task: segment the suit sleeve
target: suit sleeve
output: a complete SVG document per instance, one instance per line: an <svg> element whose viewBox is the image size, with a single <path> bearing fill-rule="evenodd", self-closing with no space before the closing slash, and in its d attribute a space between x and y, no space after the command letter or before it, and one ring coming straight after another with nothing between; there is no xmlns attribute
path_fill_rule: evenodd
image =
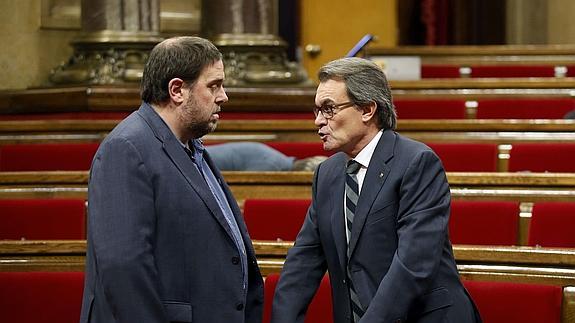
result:
<svg viewBox="0 0 575 323"><path fill-rule="evenodd" d="M272 310L272 323L303 323L307 309L326 271L327 267L325 258L319 235L316 210L316 186L318 175L320 168L318 168L314 177L312 189L313 193L312 202L308 211L303 225L297 237L294 245L288 252L280 278L275 292Z"/></svg>
<svg viewBox="0 0 575 323"><path fill-rule="evenodd" d="M154 194L150 175L147 171L139 152L129 141L121 138L114 138L106 143L98 153L92 165L89 189L89 234L97 265L100 283L103 287L106 300L119 322L167 322L159 296L158 274L153 253L155 241L156 221L155 215Z"/></svg>
<svg viewBox="0 0 575 323"><path fill-rule="evenodd" d="M415 300L427 290L441 262L444 244L447 236L447 228L449 215L450 193L444 169L439 159L432 151L426 150L416 156L410 163L401 182L399 190L399 206L397 223L398 247L393 259L389 270L381 282L376 293L365 314L360 322L386 322L400 319L405 320Z"/></svg>

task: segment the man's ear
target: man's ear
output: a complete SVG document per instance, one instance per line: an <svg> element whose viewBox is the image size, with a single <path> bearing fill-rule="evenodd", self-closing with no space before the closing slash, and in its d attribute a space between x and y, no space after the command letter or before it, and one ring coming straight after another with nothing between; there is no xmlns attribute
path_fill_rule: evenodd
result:
<svg viewBox="0 0 575 323"><path fill-rule="evenodd" d="M362 114L362 120L363 122L367 122L372 119L373 119L377 112L377 104L373 101L368 104L361 106Z"/></svg>
<svg viewBox="0 0 575 323"><path fill-rule="evenodd" d="M178 103L182 103L184 100L183 90L185 84L183 80L179 78L174 78L169 81L168 86L168 92L170 97L173 102Z"/></svg>

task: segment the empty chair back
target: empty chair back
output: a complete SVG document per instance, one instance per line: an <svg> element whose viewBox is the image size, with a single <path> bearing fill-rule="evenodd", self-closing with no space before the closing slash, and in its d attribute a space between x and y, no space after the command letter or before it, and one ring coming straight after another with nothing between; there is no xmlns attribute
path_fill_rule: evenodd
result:
<svg viewBox="0 0 575 323"><path fill-rule="evenodd" d="M451 213L449 223L449 231L450 239L453 244L496 245L517 245L518 239L519 209L519 203L515 202L497 201L456 201L451 202Z"/></svg>
<svg viewBox="0 0 575 323"><path fill-rule="evenodd" d="M78 240L86 238L86 222L85 201L82 199L24 199L16 200L0 199L0 239L33 240L56 240L73 239Z"/></svg>
<svg viewBox="0 0 575 323"><path fill-rule="evenodd" d="M394 100L394 104L396 109L399 120L408 119L466 119L466 100L399 100Z"/></svg>
<svg viewBox="0 0 575 323"><path fill-rule="evenodd" d="M497 171L497 167L498 149L496 144L470 143L427 143L430 148L432 148L441 160L446 171L451 172L479 171L484 172L493 172Z"/></svg>
<svg viewBox="0 0 575 323"><path fill-rule="evenodd" d="M533 205L532 215L529 228L528 241L528 245L535 246L565 248L575 248L575 202L538 202Z"/></svg>
<svg viewBox="0 0 575 323"><path fill-rule="evenodd" d="M575 100L571 98L557 98L537 99L533 98L523 99L514 98L512 99L482 99L478 101L476 116L477 119L561 119L570 111L575 110Z"/></svg>
<svg viewBox="0 0 575 323"><path fill-rule="evenodd" d="M514 143L510 152L509 167L510 172L520 171L543 172L575 172L575 143Z"/></svg>
<svg viewBox="0 0 575 323"><path fill-rule="evenodd" d="M555 65L476 65L471 67L471 77L478 78L506 78L529 77L555 77Z"/></svg>
<svg viewBox="0 0 575 323"><path fill-rule="evenodd" d="M5 322L32 323L78 323L80 316L84 277L84 272L0 272L0 321Z"/></svg>
<svg viewBox="0 0 575 323"><path fill-rule="evenodd" d="M489 323L508 323L512 322L533 323L545 322L548 323L557 323L561 322L563 292L560 286L503 282L475 281L464 281L465 286L471 295L476 304L484 322Z"/></svg>
<svg viewBox="0 0 575 323"><path fill-rule="evenodd" d="M461 77L460 69L460 65L439 65L423 64L421 67L421 78L457 78Z"/></svg>
<svg viewBox="0 0 575 323"><path fill-rule="evenodd" d="M69 171L88 170L99 144L97 143L76 143L72 144L13 144L0 146L0 171Z"/></svg>
<svg viewBox="0 0 575 323"><path fill-rule="evenodd" d="M324 276L316 293L309 306L306 314L305 323L333 323L333 308L331 296L331 287L328 275ZM273 300L279 276L278 274L270 274L265 278L264 299L264 316L263 323L269 323L271 319L271 315Z"/></svg>
<svg viewBox="0 0 575 323"><path fill-rule="evenodd" d="M246 199L244 203L244 218L251 238L258 240L273 240L294 241L304 221L308 209L311 202L309 199Z"/></svg>

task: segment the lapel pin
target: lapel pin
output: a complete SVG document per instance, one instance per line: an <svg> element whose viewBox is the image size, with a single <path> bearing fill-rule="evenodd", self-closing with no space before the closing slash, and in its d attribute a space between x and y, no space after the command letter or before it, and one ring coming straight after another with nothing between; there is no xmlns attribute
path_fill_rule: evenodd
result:
<svg viewBox="0 0 575 323"><path fill-rule="evenodd" d="M383 178L384 174L382 171L379 175L380 178Z"/></svg>

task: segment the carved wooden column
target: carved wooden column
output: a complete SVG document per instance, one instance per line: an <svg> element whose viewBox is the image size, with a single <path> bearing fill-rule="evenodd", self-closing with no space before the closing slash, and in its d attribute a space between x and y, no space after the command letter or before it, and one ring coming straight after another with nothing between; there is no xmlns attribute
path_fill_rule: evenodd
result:
<svg viewBox="0 0 575 323"><path fill-rule="evenodd" d="M53 70L50 76L50 81L55 84L107 84L139 82L142 76L143 67L149 53L154 46L162 40L159 33L159 0L82 0L81 4L82 18L82 35L70 43L74 48L74 54L67 62Z"/></svg>
<svg viewBox="0 0 575 323"><path fill-rule="evenodd" d="M304 69L297 63L288 61L286 53L287 45L277 34L277 17L274 11L274 0L202 0L202 34L213 41L223 53L225 64L226 84L234 86L252 86L285 84L290 86L297 85L307 86L311 84Z"/></svg>

